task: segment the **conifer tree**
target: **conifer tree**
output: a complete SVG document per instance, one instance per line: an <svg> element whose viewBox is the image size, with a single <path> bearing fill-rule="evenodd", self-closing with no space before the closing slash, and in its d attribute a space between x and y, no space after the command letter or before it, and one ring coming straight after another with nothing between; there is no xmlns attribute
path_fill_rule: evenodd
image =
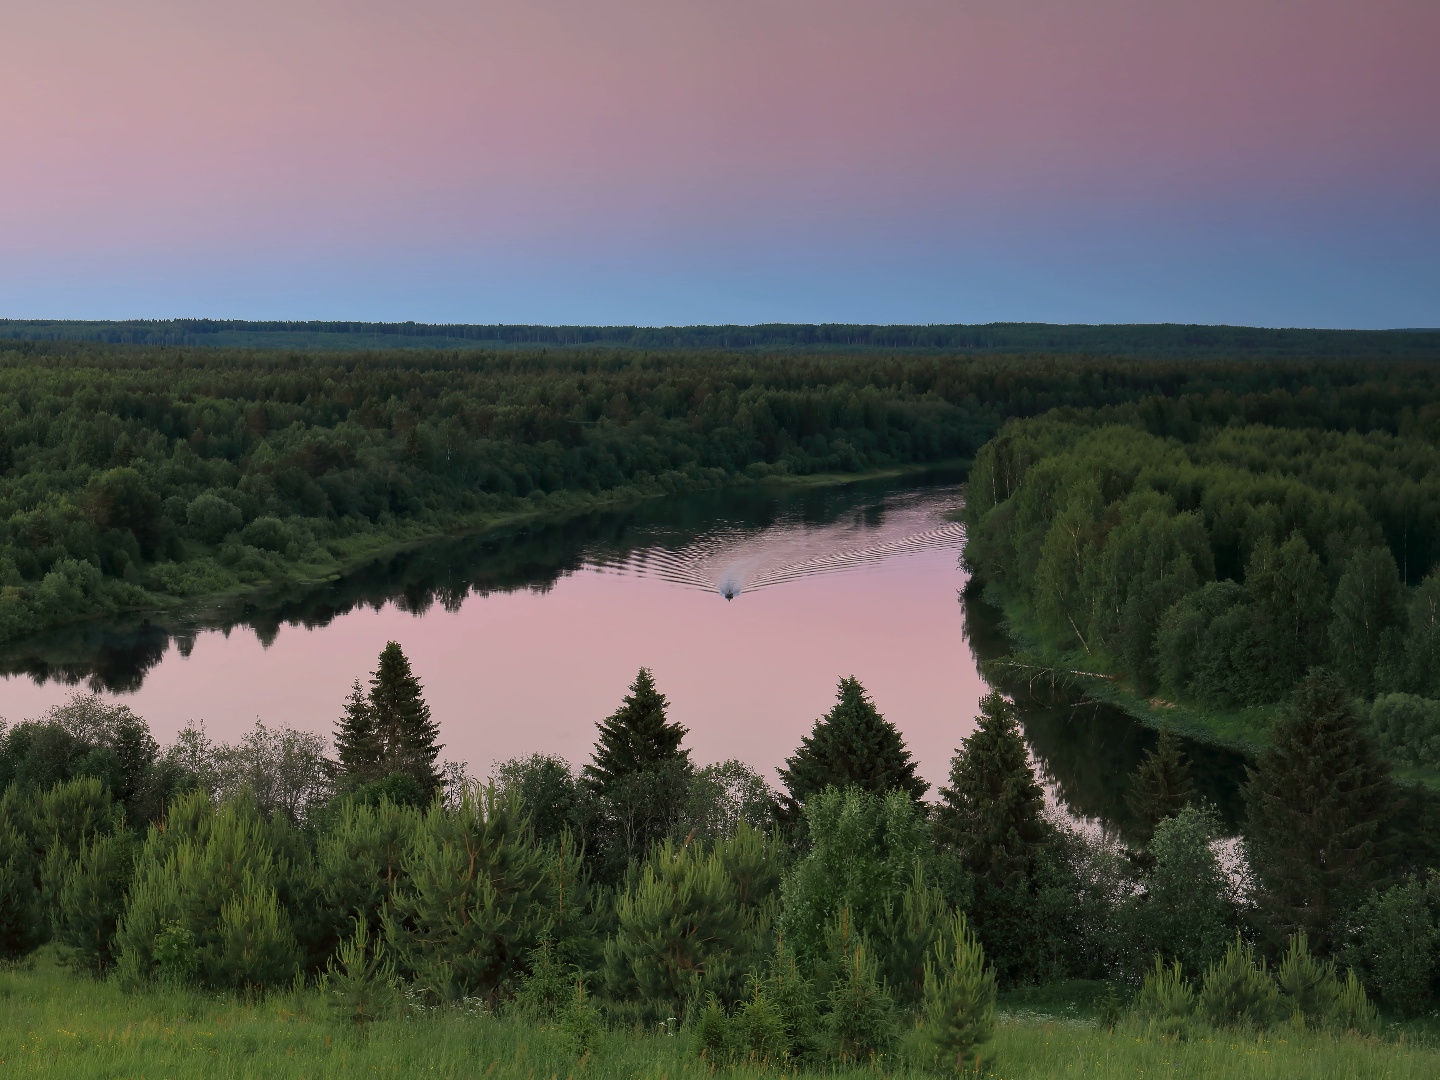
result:
<svg viewBox="0 0 1440 1080"><path fill-rule="evenodd" d="M340 770L349 781L356 784L381 779L378 773L381 763L381 755L368 703L358 677L354 681L341 720L337 723L334 741Z"/></svg>
<svg viewBox="0 0 1440 1080"><path fill-rule="evenodd" d="M1130 778L1131 788L1127 801L1139 827L1144 842L1148 842L1159 822L1178 813L1193 802L1195 794L1188 767L1181 754L1179 740L1168 727L1161 731L1157 745L1148 751Z"/></svg>
<svg viewBox="0 0 1440 1080"><path fill-rule="evenodd" d="M996 886L1007 887L1032 873L1037 852L1049 842L1052 830L1043 818L1044 794L1035 779L1011 704L994 690L981 701L976 730L964 740L952 762L949 786L941 789L936 821L936 838L958 850L968 871Z"/></svg>
<svg viewBox="0 0 1440 1080"><path fill-rule="evenodd" d="M779 774L789 794L781 799L784 814L793 821L798 819L800 806L814 795L832 786L841 789L854 786L877 795L900 789L918 803L930 785L916 775L916 765L898 730L880 714L860 683L853 676L840 680L836 704L815 725Z"/></svg>
<svg viewBox="0 0 1440 1080"><path fill-rule="evenodd" d="M1389 774L1353 710L1345 687L1332 675L1316 671L1303 680L1285 717L1275 728L1272 745L1249 771L1243 791L1247 814L1246 843L1258 881L1258 915L1278 946L1292 933L1303 932L1321 955L1333 951L1340 916L1354 908L1382 876L1385 860L1380 841L1396 800Z"/></svg>
<svg viewBox="0 0 1440 1080"><path fill-rule="evenodd" d="M1031 768L1012 706L996 691L983 698L975 732L964 740L952 763L949 786L941 789L935 820L936 840L956 851L974 881L973 911L977 933L1005 983L1042 978L1050 973L1061 930L1054 905L1061 902L1057 866L1048 852L1056 831L1043 817L1044 797Z"/></svg>
<svg viewBox="0 0 1440 1080"><path fill-rule="evenodd" d="M680 748L687 729L667 719L668 701L656 688L651 671L642 667L618 710L597 725L599 734L591 762L584 767L584 781L599 803L601 847L617 872L632 859L645 856L651 845L662 838L683 809L693 769L687 749Z"/></svg>
<svg viewBox="0 0 1440 1080"><path fill-rule="evenodd" d="M335 737L342 775L350 787L398 775L408 778L428 794L440 785L436 763L441 746L438 741L439 730L424 699L423 690L399 644L391 640L380 654L376 670L371 675L369 691L363 697L358 679L353 687Z"/></svg>

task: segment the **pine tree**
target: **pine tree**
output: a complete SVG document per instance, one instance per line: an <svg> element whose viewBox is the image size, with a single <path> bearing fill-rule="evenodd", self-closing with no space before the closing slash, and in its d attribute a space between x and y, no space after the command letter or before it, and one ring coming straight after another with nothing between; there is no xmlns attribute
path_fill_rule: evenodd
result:
<svg viewBox="0 0 1440 1080"><path fill-rule="evenodd" d="M786 759L786 767L779 772L789 796L782 797L784 815L793 821L798 820L800 806L813 796L831 786L838 788L857 787L877 795L901 789L918 803L930 785L916 775L916 765L897 729L880 714L862 686L853 676L840 680L836 703L826 715L816 721L811 734L803 738L795 754Z"/></svg>
<svg viewBox="0 0 1440 1080"><path fill-rule="evenodd" d="M1243 792L1247 813L1246 841L1258 882L1258 914L1278 947L1292 933L1305 932L1318 953L1328 954L1335 946L1339 917L1356 906L1383 874L1385 860L1380 838L1395 805L1394 785L1353 709L1345 687L1333 676L1319 671L1303 680L1285 717L1274 730L1272 745L1249 771Z"/></svg>
<svg viewBox="0 0 1440 1080"><path fill-rule="evenodd" d="M964 740L952 762L949 786L941 789L936 821L937 839L959 851L968 871L996 886L1006 887L1031 874L1037 852L1048 843L1052 830L1043 818L1044 794L1035 779L1011 704L994 690L981 701L976 730Z"/></svg>
<svg viewBox="0 0 1440 1080"><path fill-rule="evenodd" d="M683 810L693 770L688 751L679 746L688 730L667 720L668 701L656 688L650 671L642 667L618 710L597 725L599 734L591 762L584 767L584 781L599 803L601 853L617 875L630 860L643 857L654 843L663 838Z"/></svg>
<svg viewBox="0 0 1440 1080"><path fill-rule="evenodd" d="M439 730L424 699L423 690L399 644L391 640L379 656L377 667L371 676L368 694L363 692L359 680L354 682L335 736L340 771L346 786L352 788L398 775L414 782L427 796L440 785L437 767Z"/></svg>
<svg viewBox="0 0 1440 1080"><path fill-rule="evenodd" d="M1161 731L1157 746L1148 751L1130 778L1131 790L1126 800L1135 818L1144 842L1148 842L1159 822L1178 813L1193 802L1195 794L1188 767L1181 754L1179 739L1167 727Z"/></svg>

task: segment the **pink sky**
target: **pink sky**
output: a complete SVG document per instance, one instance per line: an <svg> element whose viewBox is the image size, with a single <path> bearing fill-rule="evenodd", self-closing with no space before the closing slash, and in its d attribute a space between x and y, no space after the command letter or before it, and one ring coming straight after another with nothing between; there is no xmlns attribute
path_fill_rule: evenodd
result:
<svg viewBox="0 0 1440 1080"><path fill-rule="evenodd" d="M1431 0L1221 0L1192 4L1131 0L611 0L179 3L9 0L1 14L0 317L178 315L670 322L773 317L930 320L1111 317L1287 321L1440 325L1434 241L1440 238L1440 5Z"/></svg>

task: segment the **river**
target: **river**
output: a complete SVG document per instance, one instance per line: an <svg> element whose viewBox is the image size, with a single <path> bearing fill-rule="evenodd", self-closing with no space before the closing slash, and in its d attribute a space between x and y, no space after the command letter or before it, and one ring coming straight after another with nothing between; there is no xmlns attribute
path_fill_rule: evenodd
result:
<svg viewBox="0 0 1440 1080"><path fill-rule="evenodd" d="M163 743L191 721L203 721L212 739L235 740L257 720L329 734L353 680L366 677L387 640L401 642L443 732L444 754L483 778L495 762L541 750L583 763L593 746L596 723L616 707L639 667L650 667L698 763L738 757L770 776L833 701L837 680L854 674L903 734L930 784L944 784L956 745L972 730L978 699L989 689L977 664L1004 651L997 612L963 593L963 528L953 519L963 497L957 476L934 476L808 488L758 487L674 497L436 542L380 559L333 583L277 590L237 606L165 623L132 618L87 624L12 648L0 656L0 717L27 719L87 687L135 709ZM1053 797L1074 816L1124 828L1124 779L1154 734L1073 691L1047 698L1008 686L1015 693L1036 764ZM1203 791L1232 817L1238 758L1191 746Z"/></svg>

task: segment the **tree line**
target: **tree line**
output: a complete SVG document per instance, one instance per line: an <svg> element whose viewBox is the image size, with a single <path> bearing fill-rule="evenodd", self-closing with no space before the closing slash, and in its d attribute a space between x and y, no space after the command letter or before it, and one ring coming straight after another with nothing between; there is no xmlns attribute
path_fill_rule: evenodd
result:
<svg viewBox="0 0 1440 1080"><path fill-rule="evenodd" d="M384 545L524 512L817 472L853 472L970 457L1011 417L1032 417L1056 408L1134 407L1164 434L1236 421L1381 433L1434 429L1440 395L1428 364L1412 360L1300 359L1260 363L1222 358L1202 363L1161 359L902 352L566 351L305 352L0 341L0 641L12 641L62 623L234 590L260 581L323 576Z"/></svg>
<svg viewBox="0 0 1440 1080"><path fill-rule="evenodd" d="M779 770L779 790L739 761L697 768L651 672L642 669L615 712L598 723L594 753L581 769L545 754L503 762L484 785L441 761L438 729L401 647L389 644L366 684L355 683L335 728L333 757L316 738L260 729L236 747L218 748L193 728L163 752L132 713L83 696L5 733L0 756L0 951L15 959L47 942L70 965L128 986L187 985L252 992L312 979L340 998L357 1022L411 1005L472 999L567 1025L582 1043L600 1024L689 1024L710 1061L744 1058L791 1064L865 1060L903 1052L947 1068L972 1066L993 1030L997 989L1077 978L1104 979L1166 1033L1298 1023L1324 1029L1377 1031L1374 1000L1399 1015L1428 1009L1440 987L1436 804L1393 782L1345 685L1323 671L1306 675L1288 701L1271 745L1248 773L1243 841L1224 839L1213 811L1197 800L1179 742L1165 733L1128 782L1140 832L1124 844L1073 825L1046 802L1011 701L991 692L933 801L901 736L855 679L840 680L836 700Z"/></svg>

